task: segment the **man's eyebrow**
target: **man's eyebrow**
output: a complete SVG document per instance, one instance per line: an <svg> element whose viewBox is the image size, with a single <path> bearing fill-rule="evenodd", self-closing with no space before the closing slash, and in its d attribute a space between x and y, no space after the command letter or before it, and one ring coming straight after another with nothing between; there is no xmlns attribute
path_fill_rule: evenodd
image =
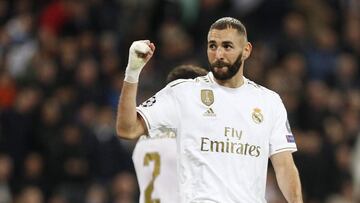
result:
<svg viewBox="0 0 360 203"><path fill-rule="evenodd" d="M211 40L207 42L210 43L212 44L217 42L215 40Z"/></svg>
<svg viewBox="0 0 360 203"><path fill-rule="evenodd" d="M223 44L230 45L228 44L232 45L234 43L231 41L223 41L222 44Z"/></svg>

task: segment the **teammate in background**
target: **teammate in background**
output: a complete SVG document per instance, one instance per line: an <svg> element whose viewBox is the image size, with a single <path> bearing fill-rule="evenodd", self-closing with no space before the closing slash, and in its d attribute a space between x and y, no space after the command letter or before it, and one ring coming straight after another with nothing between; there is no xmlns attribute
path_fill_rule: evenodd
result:
<svg viewBox="0 0 360 203"><path fill-rule="evenodd" d="M155 137L141 136L138 141L134 149L132 157L140 190L140 194L139 203L144 203L157 201L165 203L174 203L178 202L177 197L178 189L177 184L176 151L177 147L176 146L175 133L171 129L165 130L159 135ZM187 65L182 65L174 68L168 75L166 81L168 83L178 79L188 79L195 78L199 76L204 76L209 72L206 70L197 66Z"/></svg>
<svg viewBox="0 0 360 203"><path fill-rule="evenodd" d="M118 109L116 130L120 138L134 139L144 134L154 137L163 129L174 129L177 134L179 194L181 203L264 203L266 179L269 157L274 168L279 187L288 202L295 203L302 203L301 185L298 172L293 160L292 153L297 150L296 144L287 119L287 113L282 101L278 94L249 80L243 76L244 62L250 55L253 46L248 41L245 27L238 19L226 17L218 20L210 26L207 38L207 53L211 71L207 76L185 81L175 81L171 83L142 105L136 108L137 85L140 71L152 56L155 50L155 45L147 40L134 42L130 48L129 59Z"/></svg>

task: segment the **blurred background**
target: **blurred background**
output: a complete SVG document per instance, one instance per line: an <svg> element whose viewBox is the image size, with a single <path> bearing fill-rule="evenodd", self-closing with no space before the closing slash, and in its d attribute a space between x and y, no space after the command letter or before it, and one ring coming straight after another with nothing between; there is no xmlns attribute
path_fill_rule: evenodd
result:
<svg viewBox="0 0 360 203"><path fill-rule="evenodd" d="M249 39L253 45L252 56L245 63L245 73L248 78L279 93L288 111L289 118L299 149L294 155L300 173L305 203L360 203L360 0L0 0L0 203L133 203L138 201L138 189L131 158L134 142L116 139L114 127L115 116L130 44L134 40L149 39L155 42L157 48L154 56L142 73L139 92L138 103L144 101L165 85L165 76L174 66L189 63L207 67L206 43L209 26L217 19L224 16L237 17L247 26ZM279 192L271 166L269 166L267 197L269 203L280 203L285 202Z"/></svg>

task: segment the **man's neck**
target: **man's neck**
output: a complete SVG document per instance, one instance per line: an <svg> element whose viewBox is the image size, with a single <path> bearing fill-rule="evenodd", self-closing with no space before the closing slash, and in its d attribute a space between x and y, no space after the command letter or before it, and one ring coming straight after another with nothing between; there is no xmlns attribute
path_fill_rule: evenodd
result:
<svg viewBox="0 0 360 203"><path fill-rule="evenodd" d="M240 69L239 72L234 76L230 79L226 80L219 80L215 78L214 78L217 84L218 84L225 87L233 88L237 88L243 85L244 84L244 80L242 71Z"/></svg>

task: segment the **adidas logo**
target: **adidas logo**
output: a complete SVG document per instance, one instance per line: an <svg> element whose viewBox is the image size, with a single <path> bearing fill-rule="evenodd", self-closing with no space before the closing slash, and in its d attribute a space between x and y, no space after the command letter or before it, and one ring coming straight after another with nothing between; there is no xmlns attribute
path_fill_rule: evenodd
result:
<svg viewBox="0 0 360 203"><path fill-rule="evenodd" d="M215 117L216 115L212 108L210 108L206 110L203 114L203 116L206 116Z"/></svg>

